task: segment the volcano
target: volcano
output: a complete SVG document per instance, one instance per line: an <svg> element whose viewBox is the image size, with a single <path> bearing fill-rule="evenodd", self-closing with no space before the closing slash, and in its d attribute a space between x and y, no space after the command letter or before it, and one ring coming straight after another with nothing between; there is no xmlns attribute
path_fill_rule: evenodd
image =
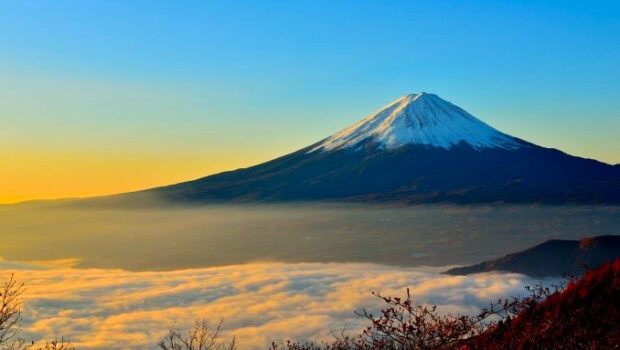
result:
<svg viewBox="0 0 620 350"><path fill-rule="evenodd" d="M316 143L295 152L255 166L222 173L178 184L145 191L171 202L200 203L319 201L434 203L439 202L464 203L620 203L620 168L594 160L572 156L555 149L545 148L498 131L460 108L431 93L418 93L402 97L356 123Z"/></svg>

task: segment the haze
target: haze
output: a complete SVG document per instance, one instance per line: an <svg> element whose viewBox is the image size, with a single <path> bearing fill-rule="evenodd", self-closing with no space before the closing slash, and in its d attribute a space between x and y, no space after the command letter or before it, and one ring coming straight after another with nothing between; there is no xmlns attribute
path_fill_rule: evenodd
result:
<svg viewBox="0 0 620 350"><path fill-rule="evenodd" d="M16 207L0 210L0 231L4 237L0 244L0 256L8 260L44 260L75 259L79 267L119 268L135 270L165 270L194 267L204 267L262 261L304 262L366 262L413 266L427 265L440 266L471 263L517 251L552 238L574 239L589 235L616 234L620 231L620 207L575 206L571 207L539 206L415 206L411 207L325 204L316 203L303 205L289 205L176 207L160 207L156 209L96 209Z"/></svg>

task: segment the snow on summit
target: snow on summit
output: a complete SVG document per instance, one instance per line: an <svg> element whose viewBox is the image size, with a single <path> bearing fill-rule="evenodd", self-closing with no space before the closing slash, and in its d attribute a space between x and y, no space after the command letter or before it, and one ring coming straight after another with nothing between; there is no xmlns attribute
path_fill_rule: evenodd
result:
<svg viewBox="0 0 620 350"><path fill-rule="evenodd" d="M437 95L422 92L405 96L395 100L377 112L366 117L352 126L346 128L324 140L310 151L325 150L330 150L354 146L363 141L373 141L378 143L383 147L391 149L410 144L417 144L444 148L448 149L463 142L476 149L491 148L515 149L521 146L521 142L497 130L476 118L462 109L442 99Z"/></svg>

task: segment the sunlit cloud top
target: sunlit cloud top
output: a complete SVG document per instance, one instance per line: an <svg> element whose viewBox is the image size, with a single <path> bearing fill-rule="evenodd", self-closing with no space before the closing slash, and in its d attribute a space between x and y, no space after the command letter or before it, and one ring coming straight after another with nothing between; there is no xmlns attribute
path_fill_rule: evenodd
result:
<svg viewBox="0 0 620 350"><path fill-rule="evenodd" d="M438 275L439 268L397 268L372 264L252 264L163 272L133 272L105 269L47 269L37 265L0 262L0 276L8 276L8 272L17 270L16 278L26 282L24 336L31 341L57 336L65 336L79 349L92 350L115 349L153 349L171 324L188 328L196 318L206 318L214 322L224 319L224 337L236 336L240 349L265 349L271 341L283 341L290 338L319 340L328 339L332 333L344 329L354 332L368 324L353 314L367 307L372 310L382 305L370 293L376 291L391 295L403 295L408 287L419 303L438 305L441 312L475 314L498 298L526 294L524 286L538 282L517 274L483 274L470 277Z"/></svg>

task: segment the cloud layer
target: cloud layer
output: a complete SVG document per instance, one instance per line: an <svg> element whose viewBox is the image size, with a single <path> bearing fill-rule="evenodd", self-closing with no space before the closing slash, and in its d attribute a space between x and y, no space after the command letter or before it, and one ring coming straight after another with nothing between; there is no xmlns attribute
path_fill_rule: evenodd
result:
<svg viewBox="0 0 620 350"><path fill-rule="evenodd" d="M204 317L215 322L224 319L225 336L235 335L242 349L264 349L271 340L328 338L331 332L344 328L355 330L365 325L364 321L354 316L354 311L381 305L369 292L376 291L391 295L402 295L408 286L419 301L438 305L443 312L475 312L495 299L523 293L523 286L534 282L519 274L484 274L467 277L446 276L438 274L439 268L399 268L375 264L309 263L297 264L263 263L161 272L129 272L122 270L69 268L62 264L49 267L0 262L0 273L5 276L14 270L19 280L26 282L24 325L26 338L33 340L55 336L69 338L80 349L155 349L157 342L171 324L186 327L192 325L195 319Z"/></svg>

